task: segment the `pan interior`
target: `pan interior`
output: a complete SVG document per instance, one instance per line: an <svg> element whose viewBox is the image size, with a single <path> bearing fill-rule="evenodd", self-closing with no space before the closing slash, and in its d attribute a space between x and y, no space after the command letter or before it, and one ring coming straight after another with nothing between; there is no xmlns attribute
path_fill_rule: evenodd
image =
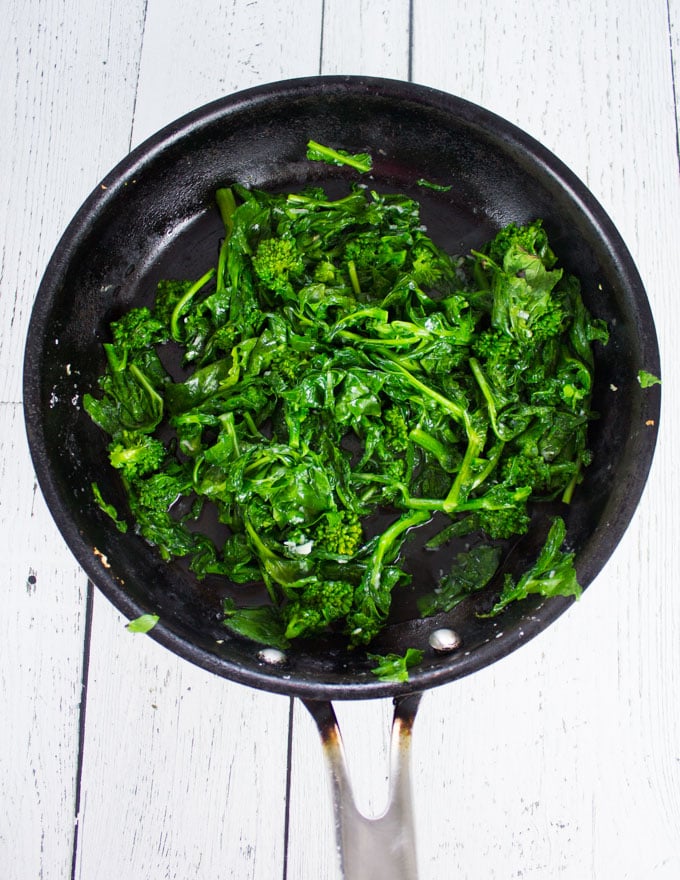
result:
<svg viewBox="0 0 680 880"><path fill-rule="evenodd" d="M64 537L90 577L129 618L150 610L162 619L151 635L183 656L216 673L263 688L305 696L356 697L384 696L441 683L476 670L519 646L565 610L569 600L527 600L491 622L477 617L479 598L470 598L447 616L421 621L412 616L408 591L397 602L395 620L373 646L378 653L423 646L426 660L406 685L376 681L363 654L327 644L289 652L285 665L264 665L258 647L230 635L220 622L221 599L231 587L215 579L197 582L180 563L165 564L137 534L118 532L94 503L90 485L96 481L109 502L124 509L123 489L107 463L106 440L80 406L84 393L95 390L104 362L101 346L109 321L131 306L149 303L158 278L198 276L214 263L223 227L213 200L215 188L234 182L282 191L323 184L331 194L346 192L356 174L305 160L305 144L310 138L355 152L369 151L375 160L372 176L362 182L380 191L405 192L421 201L423 220L433 238L450 252L462 253L485 242L502 224L542 218L562 265L580 278L587 307L609 324L611 339L597 354L594 407L600 414L589 435L595 458L570 507L560 507L583 587L591 582L613 551L635 510L651 462L658 423L659 389L640 389L637 370L659 371L656 337L644 290L627 249L601 208L573 175L552 155L508 123L475 106L432 90L390 81L330 77L298 80L255 89L204 107L155 136L124 160L97 188L71 223L48 266L35 304L25 355L25 412L30 445L41 487ZM511 549L506 570L521 571L538 551L555 507L536 512L531 532ZM431 629L444 625L454 627L463 638L463 650L448 656L434 655L426 642ZM447 561L414 546L412 568L421 573L414 587L427 589ZM444 193L417 185L422 178L452 187Z"/></svg>

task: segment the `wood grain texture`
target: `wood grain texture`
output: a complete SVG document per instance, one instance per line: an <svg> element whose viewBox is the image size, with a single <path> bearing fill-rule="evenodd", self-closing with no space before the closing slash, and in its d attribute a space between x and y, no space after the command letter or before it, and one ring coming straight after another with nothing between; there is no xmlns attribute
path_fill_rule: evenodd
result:
<svg viewBox="0 0 680 880"><path fill-rule="evenodd" d="M81 793L74 876L82 880L219 878L338 880L327 776L315 726L301 705L294 705L289 756L290 702L211 677L123 627L125 622L101 595L94 595L81 774L78 759L85 602L85 580L64 546L38 493L25 447L20 404L23 337L39 277L64 226L89 190L128 149L179 115L223 94L276 79L320 73L360 73L412 79L466 97L511 120L546 144L587 183L620 229L641 271L657 321L663 359L664 409L658 453L638 515L606 569L570 612L520 651L483 672L425 695L414 728L414 794L421 876L500 880L675 880L680 874L679 600L672 554L680 528L675 493L680 482L673 440L678 430L675 263L680 225L678 110L680 3L668 2L495 0L476 6L448 0L312 0L278 4L268 0L212 0L199 4L154 0L5 2L0 111L15 123L0 130L0 377L0 546L5 564L5 605L0 625L0 800L0 875L8 880L71 878L76 790ZM338 705L357 800L369 813L381 811L387 787L388 701Z"/></svg>
<svg viewBox="0 0 680 880"><path fill-rule="evenodd" d="M264 880L280 875L283 862L289 699L260 693L218 678L178 658L148 638L127 632L125 622L99 593L95 599L90 666L87 690L87 731L84 745L77 878L109 880L120 877L173 878Z"/></svg>
<svg viewBox="0 0 680 880"><path fill-rule="evenodd" d="M211 0L197 4L184 3L177 0L149 0L135 120L134 140L136 144L177 117L207 102L248 87L286 78L318 73L321 33L321 4L316 0L301 0L295 3L249 2L245 0ZM301 38L300 22L304 22L304 39Z"/></svg>
<svg viewBox="0 0 680 880"><path fill-rule="evenodd" d="M408 0L325 0L319 72L325 75L359 74L364 75L408 79L410 25Z"/></svg>
<svg viewBox="0 0 680 880"><path fill-rule="evenodd" d="M669 38L672 68L672 77L673 95L675 107L676 135L676 147L679 170L680 168L680 0L668 0L668 18Z"/></svg>
<svg viewBox="0 0 680 880"><path fill-rule="evenodd" d="M58 878L69 876L73 846L84 625L84 578L59 536L36 485L25 442L22 410L18 404L0 404L0 478L2 489L0 496L0 557L3 561L3 611L0 617L0 749L0 871L5 880L24 880L29 877Z"/></svg>
<svg viewBox="0 0 680 880"><path fill-rule="evenodd" d="M23 345L31 307L44 266L63 228L100 175L128 144L135 89L136 49L140 46L142 3L128 3L126 16L118 20L111 2L92 6L76 0L70 3L3 3L1 112L5 123L0 131L0 173L3 183L0 199L0 405L1 445L0 540L4 570L3 611L0 624L1 664L0 797L3 807L0 823L0 874L8 880L69 877L73 852L84 634L85 578L61 540L36 485L26 445L21 400Z"/></svg>
<svg viewBox="0 0 680 880"><path fill-rule="evenodd" d="M45 2L27 4L13 1L5 3L6 17L1 32L3 65L0 104L3 119L10 121L0 130L0 168L3 183L0 234L2 264L0 314L3 330L0 340L0 401L21 400L21 365L26 327L33 299L47 261L64 227L99 179L128 150L143 18L144 0L126 0L126 15L117 15L118 5L108 2L92 5L79 0L67 3Z"/></svg>

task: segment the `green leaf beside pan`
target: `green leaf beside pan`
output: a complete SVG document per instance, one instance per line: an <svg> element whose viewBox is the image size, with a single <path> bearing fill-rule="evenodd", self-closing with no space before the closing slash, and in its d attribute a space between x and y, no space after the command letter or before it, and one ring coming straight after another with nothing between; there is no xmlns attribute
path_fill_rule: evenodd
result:
<svg viewBox="0 0 680 880"><path fill-rule="evenodd" d="M154 628L160 619L158 615L148 613L140 616L130 621L126 625L127 630L134 633L147 633Z"/></svg>

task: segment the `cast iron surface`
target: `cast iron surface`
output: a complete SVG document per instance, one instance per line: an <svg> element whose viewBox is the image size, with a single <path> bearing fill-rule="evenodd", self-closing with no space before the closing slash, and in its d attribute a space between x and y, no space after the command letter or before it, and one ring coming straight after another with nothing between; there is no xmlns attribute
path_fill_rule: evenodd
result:
<svg viewBox="0 0 680 880"><path fill-rule="evenodd" d="M475 612L490 601L484 594L459 605L451 614L423 622L403 613L372 647L377 652L424 647L425 659L407 684L378 682L362 652L348 653L335 645L291 650L282 666L262 663L257 646L229 635L219 620L220 599L229 585L195 581L180 564L166 564L134 533L121 534L93 502L90 483L97 481L106 499L124 510L123 489L107 464L106 439L81 408L82 394L94 390L105 361L101 347L109 321L134 304L150 303L156 280L162 277L197 277L214 263L222 229L213 198L216 187L234 182L284 191L318 183L342 193L357 174L304 159L308 138L353 151L369 151L375 159L370 185L380 190L408 192L423 203L423 218L434 239L453 252L462 253L488 239L502 224L542 218L562 264L581 279L587 306L610 325L610 345L597 348L595 408L601 415L589 435L595 459L569 508L561 508L582 586L588 586L606 563L632 518L649 472L658 428L660 389L640 389L636 372L642 368L659 375L659 357L653 321L643 285L624 242L597 201L559 159L510 123L471 103L432 89L397 81L352 77L323 77L292 80L251 89L207 105L178 120L133 151L95 189L66 230L46 270L34 306L25 350L24 395L27 434L39 483L62 535L89 577L129 619L150 611L161 617L151 636L183 657L217 674L249 685L312 699L382 697L427 688L461 677L503 657L546 627L571 604L571 600L526 600L494 620L480 620ZM535 515L530 533L510 553L507 570L520 572L534 557L545 536L551 509ZM464 639L460 652L437 656L426 644L431 629L451 625ZM422 552L412 566L419 573L413 589L430 590L436 571ZM453 186L445 193L417 186L418 178Z"/></svg>

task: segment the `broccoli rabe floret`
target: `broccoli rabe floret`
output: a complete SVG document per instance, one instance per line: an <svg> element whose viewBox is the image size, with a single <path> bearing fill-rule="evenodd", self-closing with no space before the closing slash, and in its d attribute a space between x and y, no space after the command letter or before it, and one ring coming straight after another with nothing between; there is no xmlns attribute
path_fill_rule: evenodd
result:
<svg viewBox="0 0 680 880"><path fill-rule="evenodd" d="M336 277L336 268L330 260L324 259L318 262L314 270L314 280L324 284L329 284L335 281Z"/></svg>
<svg viewBox="0 0 680 880"><path fill-rule="evenodd" d="M371 232L355 235L345 243L344 257L351 285L356 296L362 295L370 300L383 297L394 285L398 278L406 269L409 242L399 235L381 235Z"/></svg>
<svg viewBox="0 0 680 880"><path fill-rule="evenodd" d="M323 632L334 621L344 618L351 609L355 587L344 581L323 581L319 580L305 587L301 593L299 598L290 602L283 608L282 613L286 627L285 634L286 638L291 639L303 636L311 636Z"/></svg>
<svg viewBox="0 0 680 880"><path fill-rule="evenodd" d="M359 550L363 541L363 534L359 517L353 512L346 510L327 512L316 529L315 540L323 549L332 554L345 557L351 557Z"/></svg>
<svg viewBox="0 0 680 880"><path fill-rule="evenodd" d="M306 366L307 360L304 356L289 347L281 346L272 352L270 366L272 372L280 375L288 382L293 382L299 376Z"/></svg>
<svg viewBox="0 0 680 880"><path fill-rule="evenodd" d="M578 474L582 463L587 464L590 458L589 454L584 452L581 458L574 458L563 461L551 462L546 461L540 453L536 454L520 453L510 458L503 468L503 475L506 480L516 485L532 486L532 496L536 499L553 497L563 491Z"/></svg>
<svg viewBox="0 0 680 880"><path fill-rule="evenodd" d="M529 530L530 518L525 507L516 508L506 508L498 510L480 510L477 514L480 528L492 539L506 539L524 534Z"/></svg>
<svg viewBox="0 0 680 880"><path fill-rule="evenodd" d="M406 472L406 461L402 458L394 458L383 463L382 471L386 476L395 481L399 481L402 480ZM394 491L395 495L399 491L399 487L394 487Z"/></svg>
<svg viewBox="0 0 680 880"><path fill-rule="evenodd" d="M174 471L169 470L157 473L153 473L145 479L139 481L137 485L137 491L139 503L146 508L168 511L177 500L177 499L188 492L191 486L191 479L186 474L179 470Z"/></svg>
<svg viewBox="0 0 680 880"><path fill-rule="evenodd" d="M454 267L451 258L440 250L431 241L424 239L416 243L412 250L412 260L411 273L416 283L424 287L434 287L444 281L450 281L454 274Z"/></svg>
<svg viewBox="0 0 680 880"><path fill-rule="evenodd" d="M131 351L138 351L154 345L167 339L167 332L162 321L152 314L151 310L145 307L131 309L110 325L115 345Z"/></svg>
<svg viewBox="0 0 680 880"><path fill-rule="evenodd" d="M382 236L373 232L365 232L357 235L348 240L345 245L344 254L345 260L353 262L358 269L362 270L381 269L399 269L404 266L408 253L402 240L398 237Z"/></svg>
<svg viewBox="0 0 680 880"><path fill-rule="evenodd" d="M409 433L409 428L403 413L398 407L389 407L383 411L382 417L385 428L384 436L385 440L385 445L390 453L400 453L405 451L408 447Z"/></svg>
<svg viewBox="0 0 680 880"><path fill-rule="evenodd" d="M537 494L548 490L551 482L551 467L540 454L530 455L520 453L509 458L503 469L503 474L506 479L517 485L530 485Z"/></svg>
<svg viewBox="0 0 680 880"><path fill-rule="evenodd" d="M276 292L280 292L287 289L291 276L299 275L303 268L303 263L295 242L289 238L267 238L261 240L252 259L253 268L260 281L269 289Z"/></svg>
<svg viewBox="0 0 680 880"><path fill-rule="evenodd" d="M202 357L202 361L217 358L220 352L227 353L232 350L237 340L237 330L230 324L226 324L217 328L207 339Z"/></svg>
<svg viewBox="0 0 680 880"><path fill-rule="evenodd" d="M172 315L176 306L182 298L192 286L194 282L190 280L163 279L158 282L156 289L154 304L154 314L158 320L162 322L165 327L169 328Z"/></svg>
<svg viewBox="0 0 680 880"><path fill-rule="evenodd" d="M550 302L550 306L543 312L535 316L530 325L530 329L532 338L536 343L540 343L544 341L560 335L566 328L569 322L568 316L562 304L557 298L553 297Z"/></svg>
<svg viewBox="0 0 680 880"><path fill-rule="evenodd" d="M120 471L125 478L130 481L135 480L159 468L165 457L166 451L162 442L150 435L139 432L125 432L109 445L109 457L111 465Z"/></svg>
<svg viewBox="0 0 680 880"><path fill-rule="evenodd" d="M547 234L543 228L541 219L536 221L520 226L510 223L501 229L485 249L485 254L499 266L503 266L507 256L510 260L514 251L519 250L539 257L548 270L556 263L556 257L549 244Z"/></svg>
<svg viewBox="0 0 680 880"><path fill-rule="evenodd" d="M520 360L520 349L516 340L506 333L493 329L489 329L480 333L474 342L473 349L476 355L485 362L493 364L504 362L514 365Z"/></svg>
<svg viewBox="0 0 680 880"><path fill-rule="evenodd" d="M531 486L525 486L516 488L507 484L496 484L484 495L466 503L465 509L473 512L475 524L484 530L491 539L505 539L517 535L521 535L527 532L530 523L530 519L527 508L527 501L532 493Z"/></svg>
<svg viewBox="0 0 680 880"><path fill-rule="evenodd" d="M533 347L538 342L554 337L564 329L567 322L561 295L557 287L560 283L571 285L570 275L565 277L562 268L555 268L556 259L539 220L525 226L507 225L481 253L472 251L477 261L474 271L475 279L481 288L489 292L492 299L490 319L492 326L517 339L521 345Z"/></svg>
<svg viewBox="0 0 680 880"><path fill-rule="evenodd" d="M526 363L521 346L514 338L504 331L489 329L479 334L473 345L473 351L482 362L485 372L495 387L507 391L515 386L518 381L524 377L523 369Z"/></svg>

